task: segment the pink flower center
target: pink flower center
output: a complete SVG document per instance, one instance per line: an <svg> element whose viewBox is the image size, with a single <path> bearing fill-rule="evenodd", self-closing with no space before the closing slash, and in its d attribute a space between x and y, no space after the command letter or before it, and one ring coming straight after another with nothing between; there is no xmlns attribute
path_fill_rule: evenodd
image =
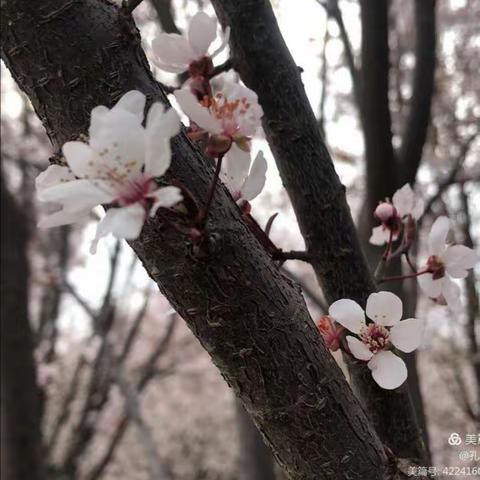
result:
<svg viewBox="0 0 480 480"><path fill-rule="evenodd" d="M202 103L209 108L213 115L221 122L224 135L232 137L238 133L239 127L239 116L245 116L250 107L250 102L244 97L230 101L221 93L217 93L215 96L209 99L205 99Z"/></svg>
<svg viewBox="0 0 480 480"><path fill-rule="evenodd" d="M366 344L372 353L377 353L378 351L387 349L390 345L389 332L387 328L383 326L375 324L370 324L362 329L360 333L360 337L363 343Z"/></svg>
<svg viewBox="0 0 480 480"><path fill-rule="evenodd" d="M444 264L439 257L433 255L428 258L427 263L427 267L428 271L432 273L432 277L434 281L441 278L445 276L445 266Z"/></svg>
<svg viewBox="0 0 480 480"><path fill-rule="evenodd" d="M154 183L152 177L148 176L143 173L139 173L139 175L133 178L128 178L122 185L121 190L117 199L118 204L123 207L136 203L140 203L144 208L148 207L149 200L146 196L152 189L154 187Z"/></svg>

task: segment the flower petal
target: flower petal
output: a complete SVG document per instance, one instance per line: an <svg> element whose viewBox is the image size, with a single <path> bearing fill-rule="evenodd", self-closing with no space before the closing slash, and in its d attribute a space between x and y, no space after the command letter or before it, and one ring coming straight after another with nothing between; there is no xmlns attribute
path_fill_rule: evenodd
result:
<svg viewBox="0 0 480 480"><path fill-rule="evenodd" d="M38 223L38 228L51 228L74 223L84 220L88 215L91 209L83 210L72 210L64 208L47 216L42 218Z"/></svg>
<svg viewBox="0 0 480 480"><path fill-rule="evenodd" d="M365 324L365 317L363 309L354 301L350 299L339 299L329 306L329 314L333 319L353 333L359 334L361 329Z"/></svg>
<svg viewBox="0 0 480 480"><path fill-rule="evenodd" d="M142 229L146 214L144 208L138 203L133 204L122 208L112 208L108 210L103 218L98 225L96 235L91 245L90 252L95 254L98 242L101 238L111 233L116 237L131 240L135 239L139 236Z"/></svg>
<svg viewBox="0 0 480 480"><path fill-rule="evenodd" d="M367 300L366 311L366 315L377 324L385 326L392 326L399 322L402 318L403 308L402 302L399 297L391 292L386 291L382 291L377 293L372 293Z"/></svg>
<svg viewBox="0 0 480 480"><path fill-rule="evenodd" d="M145 150L145 139L146 135L145 130L133 114L121 109L112 110L106 115L101 128L97 131L95 136L90 138L90 146L98 153L104 170L115 172L120 176L127 175L138 172L144 166Z"/></svg>
<svg viewBox="0 0 480 480"><path fill-rule="evenodd" d="M227 26L224 31L221 35L221 42L218 48L211 53L211 58L214 59L217 55L223 51L228 44L230 39L230 35L231 31L230 26Z"/></svg>
<svg viewBox="0 0 480 480"><path fill-rule="evenodd" d="M246 152L238 147L233 143L225 158L222 167L222 180L227 186L234 197L238 195L248 173L251 161L249 152Z"/></svg>
<svg viewBox="0 0 480 480"><path fill-rule="evenodd" d="M101 161L96 151L92 149L89 145L79 141L73 141L71 142L66 142L62 148L63 153L72 172L78 177L87 179L90 178L97 178L99 175L99 170L101 167Z"/></svg>
<svg viewBox="0 0 480 480"><path fill-rule="evenodd" d="M359 360L368 361L373 357L373 354L365 344L358 339L352 336L345 336L350 350L353 356Z"/></svg>
<svg viewBox="0 0 480 480"><path fill-rule="evenodd" d="M251 169L241 189L241 194L242 198L248 201L252 200L260 194L265 184L266 179L267 163L265 159L262 151L259 151L254 161Z"/></svg>
<svg viewBox="0 0 480 480"><path fill-rule="evenodd" d="M390 235L390 230L389 230L382 225L379 226L372 229L372 234L369 240L370 243L374 245L380 246L385 244L389 241Z"/></svg>
<svg viewBox="0 0 480 480"><path fill-rule="evenodd" d="M158 177L164 174L170 165L171 157L171 152L170 137L178 133L180 126L180 120L175 110L171 109L164 113L153 114L148 119L146 134L146 146L145 169L145 173L154 177ZM158 113L159 108L155 108Z"/></svg>
<svg viewBox="0 0 480 480"><path fill-rule="evenodd" d="M428 274L422 274L417 277L418 283L423 292L429 297L433 299L437 298L441 295L444 281L444 277L434 280L432 274L426 273Z"/></svg>
<svg viewBox="0 0 480 480"><path fill-rule="evenodd" d="M134 115L139 123L142 123L144 118L144 113L146 101L146 98L144 94L136 90L131 90L123 95L112 109L121 109L126 111Z"/></svg>
<svg viewBox="0 0 480 480"><path fill-rule="evenodd" d="M474 267L479 260L479 257L475 251L463 245L455 245L447 248L442 257L445 264L446 270L449 275L454 278L465 278L468 274L467 270Z"/></svg>
<svg viewBox="0 0 480 480"><path fill-rule="evenodd" d="M397 388L404 383L408 376L408 372L404 361L390 351L381 351L375 354L368 364L368 366L372 372L372 376L379 386L382 388L390 390Z"/></svg>
<svg viewBox="0 0 480 480"><path fill-rule="evenodd" d="M165 64L166 66L183 67L183 71L187 70L191 61L195 59L195 55L185 37L181 35L173 33L169 34L165 33L160 33L152 42L152 48L154 55L154 60L159 60L158 64L161 69L161 64Z"/></svg>
<svg viewBox="0 0 480 480"><path fill-rule="evenodd" d="M164 105L157 102L152 105L147 115L146 129L154 131L157 134L166 138L176 136L180 131L180 125L181 127L180 119L177 112L172 107L166 111Z"/></svg>
<svg viewBox="0 0 480 480"><path fill-rule="evenodd" d="M451 226L450 220L444 216L439 216L436 220L432 226L428 239L429 248L429 252L433 255L440 255L444 252L446 244L447 236L450 230Z"/></svg>
<svg viewBox="0 0 480 480"><path fill-rule="evenodd" d="M56 185L62 183L69 181L75 180L74 175L68 167L57 165L50 165L46 170L42 172L36 177L35 182L36 189L38 192L42 190Z"/></svg>
<svg viewBox="0 0 480 480"><path fill-rule="evenodd" d="M174 186L166 186L158 189L148 194L147 196L154 199L154 202L150 211L150 216L152 217L157 213L158 208L163 207L170 207L180 202L183 198L182 194L180 189Z"/></svg>
<svg viewBox="0 0 480 480"><path fill-rule="evenodd" d="M413 191L408 183L398 190L397 190L393 196L392 201L399 216L402 217L406 215L411 214L414 206L415 196Z"/></svg>
<svg viewBox="0 0 480 480"><path fill-rule="evenodd" d="M210 112L208 108L204 107L198 102L197 98L193 95L189 89L183 88L174 92L174 95L177 101L184 112L189 118L192 121L202 128L213 134L218 134L222 131L220 123L217 120Z"/></svg>
<svg viewBox="0 0 480 480"><path fill-rule="evenodd" d="M217 22L216 18L210 16L203 12L198 12L191 20L188 31L188 41L192 50L193 50L198 57L202 57L206 55L211 44L215 39L217 35Z"/></svg>
<svg viewBox="0 0 480 480"><path fill-rule="evenodd" d="M409 353L417 349L422 342L425 328L425 322L422 320L411 318L402 321L392 327L390 331L390 339L394 346L405 353Z"/></svg>
<svg viewBox="0 0 480 480"><path fill-rule="evenodd" d="M70 205L74 204L80 208L92 208L97 205L110 202L114 199L114 194L98 187L88 180L75 180L59 184L55 186L45 189L38 193L38 197L40 201L57 203Z"/></svg>
<svg viewBox="0 0 480 480"><path fill-rule="evenodd" d="M442 293L448 306L453 312L457 312L461 309L462 305L461 298L461 291L459 285L453 281L447 276L445 276L442 288Z"/></svg>

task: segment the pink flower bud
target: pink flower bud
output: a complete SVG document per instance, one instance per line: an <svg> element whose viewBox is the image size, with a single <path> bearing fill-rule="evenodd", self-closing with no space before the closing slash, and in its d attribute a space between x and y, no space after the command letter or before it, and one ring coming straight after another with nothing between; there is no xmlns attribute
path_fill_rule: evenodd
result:
<svg viewBox="0 0 480 480"><path fill-rule="evenodd" d="M336 323L329 315L325 315L320 318L317 324L317 326L324 340L327 347L332 351L337 351L340 347L341 336L344 330L344 328Z"/></svg>
<svg viewBox="0 0 480 480"><path fill-rule="evenodd" d="M392 217L396 216L396 212L395 208L391 203L387 202L381 202L376 208L374 213L377 218L384 224L388 222Z"/></svg>

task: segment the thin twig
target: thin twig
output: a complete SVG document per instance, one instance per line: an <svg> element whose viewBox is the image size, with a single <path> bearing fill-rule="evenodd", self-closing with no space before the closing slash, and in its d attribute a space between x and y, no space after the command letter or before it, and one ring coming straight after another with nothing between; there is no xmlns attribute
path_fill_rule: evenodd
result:
<svg viewBox="0 0 480 480"><path fill-rule="evenodd" d="M208 216L209 210L211 206L218 181L220 174L223 159L224 155L222 154L217 158L217 162L215 171L213 179L210 188L205 206L201 211L200 216L198 220L198 224L201 228L204 226Z"/></svg>
<svg viewBox="0 0 480 480"><path fill-rule="evenodd" d="M290 278L300 286L303 291L313 302L322 313L326 313L328 310L328 306L324 299L320 296L299 277L296 273L285 267L282 267L282 271Z"/></svg>
<svg viewBox="0 0 480 480"><path fill-rule="evenodd" d="M174 330L176 323L176 314L172 314L165 334L158 344L157 347L151 354L145 363L135 387L138 393L141 393L149 383L151 379L158 375L159 371L155 367L159 359L166 351L173 336ZM98 480L102 475L104 471L112 459L127 429L130 420L129 416L125 414L119 424L116 431L110 438L110 442L103 455L91 469L85 477L85 480Z"/></svg>
<svg viewBox="0 0 480 480"><path fill-rule="evenodd" d="M284 251L279 249L272 254L273 259L282 261L282 263L287 260L298 260L310 263L313 257L309 252L303 251Z"/></svg>
<svg viewBox="0 0 480 480"><path fill-rule="evenodd" d="M224 73L232 69L233 67L233 60L230 58L223 63L214 67L212 74L211 73L210 78L212 78L222 73Z"/></svg>
<svg viewBox="0 0 480 480"><path fill-rule="evenodd" d="M163 480L169 478L159 457L158 452L152 432L148 425L145 422L142 416L137 392L133 389L126 379L125 375L120 365L115 376L115 380L125 400L127 414L137 427L139 435L138 436L140 443L142 443L147 457L150 468L152 480Z"/></svg>

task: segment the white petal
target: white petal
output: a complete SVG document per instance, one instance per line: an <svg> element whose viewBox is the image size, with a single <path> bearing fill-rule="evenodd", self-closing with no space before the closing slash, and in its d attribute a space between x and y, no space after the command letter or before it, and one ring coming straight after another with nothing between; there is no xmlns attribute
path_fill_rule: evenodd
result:
<svg viewBox="0 0 480 480"><path fill-rule="evenodd" d="M419 198L417 198L412 210L411 214L414 219L417 220L421 218L424 213L425 207L425 203L423 199Z"/></svg>
<svg viewBox="0 0 480 480"><path fill-rule="evenodd" d="M392 198L393 204L395 207L399 216L402 217L406 215L411 214L413 209L415 198L413 191L408 183L403 186L403 187L396 191Z"/></svg>
<svg viewBox="0 0 480 480"><path fill-rule="evenodd" d="M217 55L223 51L228 44L229 43L230 35L231 31L230 26L227 26L224 31L223 33L221 42L218 48L211 54L211 58L214 59Z"/></svg>
<svg viewBox="0 0 480 480"><path fill-rule="evenodd" d="M166 186L168 187L163 187L156 190L147 195L149 197L155 199L150 212L150 216L154 217L159 207L165 207L167 208L173 206L181 201L183 198L181 191L179 188L172 186Z"/></svg>
<svg viewBox="0 0 480 480"><path fill-rule="evenodd" d="M441 295L444 281L444 277L434 280L432 274L426 273L428 274L423 274L418 276L417 278L419 285L422 290L429 298L436 299Z"/></svg>
<svg viewBox="0 0 480 480"><path fill-rule="evenodd" d="M52 187L45 189L38 193L39 200L46 202L50 202L70 205L75 204L80 208L93 208L94 206L112 201L114 197L112 193L99 188L91 182L87 180L73 180L73 181L62 183Z"/></svg>
<svg viewBox="0 0 480 480"><path fill-rule="evenodd" d="M144 111L146 102L146 98L144 94L136 90L131 90L123 95L112 109L121 109L129 112L133 114L136 118L139 123L142 123L144 118Z"/></svg>
<svg viewBox="0 0 480 480"><path fill-rule="evenodd" d="M174 92L174 96L182 109L187 116L200 127L214 134L219 134L222 130L219 122L210 112L206 107L203 107L189 89L183 88Z"/></svg>
<svg viewBox="0 0 480 480"><path fill-rule="evenodd" d="M374 245L380 246L385 244L389 241L390 235L390 231L386 228L385 228L381 225L372 229L372 234L369 240L370 243Z"/></svg>
<svg viewBox="0 0 480 480"><path fill-rule="evenodd" d="M447 273L454 278L465 278L468 274L467 270L474 267L479 260L479 257L474 250L462 245L455 245L447 248L447 249L442 256L443 261L444 261Z"/></svg>
<svg viewBox="0 0 480 480"><path fill-rule="evenodd" d="M108 210L103 218L98 225L96 235L93 241L90 249L91 253L95 253L98 242L101 238L111 233L116 237L131 240L136 238L140 235L146 215L143 207L137 203L121 208L112 208Z"/></svg>
<svg viewBox="0 0 480 480"><path fill-rule="evenodd" d="M191 20L188 31L188 40L191 48L199 58L206 55L211 44L215 39L217 35L217 18L211 17L203 12L198 12Z"/></svg>
<svg viewBox="0 0 480 480"><path fill-rule="evenodd" d="M164 106L159 102L153 104L148 113L146 125L147 131L151 130L157 134L166 138L176 136L180 131L180 125L181 127L180 119L176 111L171 108L166 111Z"/></svg>
<svg viewBox="0 0 480 480"><path fill-rule="evenodd" d="M82 142L76 141L66 142L62 148L63 153L72 172L78 177L83 178L97 178L101 167L101 161L96 152L88 145Z"/></svg>
<svg viewBox="0 0 480 480"><path fill-rule="evenodd" d="M354 301L350 299L341 299L334 302L329 308L329 314L333 319L353 333L359 334L361 329L365 324L365 317L363 309Z"/></svg>
<svg viewBox="0 0 480 480"><path fill-rule="evenodd" d="M103 126L104 122L107 117L107 114L111 111L105 106L101 105L92 109L91 113L89 131L89 137L91 138L97 136L98 132Z"/></svg>
<svg viewBox="0 0 480 480"><path fill-rule="evenodd" d="M154 177L158 177L164 174L170 165L171 159L171 152L170 137L178 133L180 126L180 121L177 113L172 108L169 111L160 115L153 115L149 117L149 122L146 133L146 146L145 169L145 173Z"/></svg>
<svg viewBox="0 0 480 480"><path fill-rule="evenodd" d="M166 139L158 136L149 136L147 139L147 144L145 164L145 173L153 177L158 177L163 175L169 167L171 162L171 152L170 139Z"/></svg>
<svg viewBox="0 0 480 480"><path fill-rule="evenodd" d="M408 376L408 372L404 361L390 351L381 351L375 354L368 364L368 366L372 372L372 376L379 386L385 389L391 390L397 388L404 383Z"/></svg>
<svg viewBox="0 0 480 480"><path fill-rule="evenodd" d="M368 361L372 358L373 354L368 348L365 344L358 339L352 336L345 336L350 350L353 356L359 360Z"/></svg>
<svg viewBox="0 0 480 480"><path fill-rule="evenodd" d="M37 191L54 186L58 184L73 180L75 179L74 175L68 167L57 165L50 165L46 170L42 172L37 176L35 180L35 184Z"/></svg>
<svg viewBox="0 0 480 480"><path fill-rule="evenodd" d="M446 216L442 216L437 218L433 225L429 234L428 242L429 244L429 252L433 255L440 255L444 252L448 233L451 227L450 221Z"/></svg>
<svg viewBox="0 0 480 480"><path fill-rule="evenodd" d="M38 228L50 228L57 227L63 225L67 225L81 221L85 219L90 211L90 209L86 210L76 211L72 211L67 209L63 209L54 213L42 218L38 223Z"/></svg>
<svg viewBox="0 0 480 480"><path fill-rule="evenodd" d="M228 152L223 162L222 169L222 180L234 196L238 194L247 176L251 161L249 152L246 152L234 144L232 146Z"/></svg>
<svg viewBox="0 0 480 480"><path fill-rule="evenodd" d="M382 291L377 293L372 293L367 300L366 311L366 315L377 324L385 326L392 326L399 322L402 318L403 308L402 302L400 298L391 292L386 291Z"/></svg>
<svg viewBox="0 0 480 480"><path fill-rule="evenodd" d="M446 302L451 310L454 312L458 312L462 308L461 297L461 291L459 286L447 276L445 276L442 288L442 293L444 297Z"/></svg>
<svg viewBox="0 0 480 480"><path fill-rule="evenodd" d="M254 161L251 169L248 176L245 181L244 185L241 189L241 193L243 198L248 201L253 200L256 196L260 194L265 184L266 179L267 163L265 159L262 151L259 151Z"/></svg>
<svg viewBox="0 0 480 480"><path fill-rule="evenodd" d="M405 353L410 353L419 347L422 342L425 328L425 322L422 320L411 318L412 319L407 319L400 322L391 328L390 333L390 339L394 346Z"/></svg>
<svg viewBox="0 0 480 480"><path fill-rule="evenodd" d="M164 64L168 66L183 67L183 71L187 70L190 63L194 59L195 55L190 46L186 38L181 35L161 33L152 42L152 49L154 54L161 64Z"/></svg>
<svg viewBox="0 0 480 480"><path fill-rule="evenodd" d="M133 114L121 109L116 109L109 112L103 121L103 126L97 131L95 136L90 138L90 146L96 151L102 162L108 169L112 170L116 169L120 175L124 174L128 175L138 173L144 164L145 154L145 130Z"/></svg>

